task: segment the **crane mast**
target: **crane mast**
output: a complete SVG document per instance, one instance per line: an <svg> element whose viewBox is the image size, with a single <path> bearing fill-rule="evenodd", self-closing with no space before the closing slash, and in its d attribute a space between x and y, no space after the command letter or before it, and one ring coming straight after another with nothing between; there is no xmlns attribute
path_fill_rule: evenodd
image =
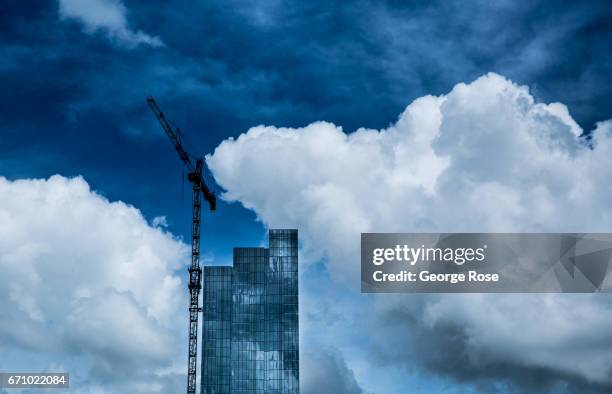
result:
<svg viewBox="0 0 612 394"><path fill-rule="evenodd" d="M199 305L199 296L201 289L200 244L201 212L201 195L203 194L212 212L216 209L216 197L208 188L202 176L203 159L199 158L195 160L195 167L181 143L179 132L171 126L157 105L153 97L148 97L147 102L176 150L180 158L189 170L188 179L192 184L193 197L192 202L192 243L191 264L188 270L189 274L189 282L188 287L190 295L189 320L188 372L187 387L187 394L196 394L197 360L198 319L201 309Z"/></svg>

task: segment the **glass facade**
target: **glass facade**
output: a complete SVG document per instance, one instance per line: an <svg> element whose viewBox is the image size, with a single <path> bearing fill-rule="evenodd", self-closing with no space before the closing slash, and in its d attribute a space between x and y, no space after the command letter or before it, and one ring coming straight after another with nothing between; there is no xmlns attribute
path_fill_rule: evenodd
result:
<svg viewBox="0 0 612 394"><path fill-rule="evenodd" d="M203 302L202 341L203 345L202 352L202 376L207 378L202 380L203 385L200 393L230 393L231 369L231 346L232 304L232 267L205 267L203 277ZM212 375L215 379L209 379Z"/></svg>
<svg viewBox="0 0 612 394"><path fill-rule="evenodd" d="M297 230L269 230L269 248L234 248L233 267L204 267L204 311L202 355L202 394L237 393L244 394L248 393L299 394L298 283Z"/></svg>

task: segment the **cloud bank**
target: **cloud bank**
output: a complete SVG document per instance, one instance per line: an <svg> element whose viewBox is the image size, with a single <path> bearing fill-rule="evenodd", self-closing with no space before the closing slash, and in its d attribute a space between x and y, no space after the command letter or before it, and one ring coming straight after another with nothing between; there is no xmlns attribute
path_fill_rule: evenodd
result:
<svg viewBox="0 0 612 394"><path fill-rule="evenodd" d="M59 0L59 14L61 19L72 19L82 24L83 30L87 33L94 33L98 31L104 32L110 40L121 46L128 48L133 48L142 44L157 47L163 46L163 43L158 36L151 36L139 30L137 31L132 30L128 27L126 6L119 0Z"/></svg>
<svg viewBox="0 0 612 394"><path fill-rule="evenodd" d="M181 261L188 261L188 247L160 228L150 225L136 208L121 202L111 202L92 191L83 179L53 176L49 179L11 181L0 177L0 328L0 342L5 352L17 348L36 354L36 360L46 360L61 365L67 363L84 369L81 373L70 369L81 392L118 392L167 392L165 388L179 374L171 372L177 358L182 361L183 338L186 304L183 284L175 272ZM13 360L11 365L16 366L19 360ZM93 388L103 383L97 391Z"/></svg>
<svg viewBox="0 0 612 394"><path fill-rule="evenodd" d="M581 137L582 131L563 103L538 104L527 88L491 72L468 84L459 83L447 95L421 97L410 104L394 124L383 130L360 129L347 135L336 125L320 121L298 129L259 126L221 144L206 160L218 183L227 191L223 197L253 210L267 227L299 227L306 263L323 259L333 280L359 288L359 232L557 231L562 232L609 231L612 227L612 185L609 181L612 152L612 121L599 122L593 132L592 149ZM559 378L586 385L612 385L610 349L612 322L600 316L610 313L611 304L596 296L398 297L376 297L371 336L378 339L379 362L405 362L460 379L477 380L489 377L483 373L491 365L516 372L501 375L524 387L531 383L516 371L550 370L551 382ZM399 348L388 344L389 327L406 332L412 328L422 331L433 348L443 349L450 337L462 352L451 354L443 350L437 360L420 359L405 349L419 345L414 342ZM456 363L465 367L452 370L434 367ZM425 335L440 330L443 335Z"/></svg>
<svg viewBox="0 0 612 394"><path fill-rule="evenodd" d="M257 126L237 138L224 141L207 160L217 180L227 191L223 197L240 202L257 213L263 222L271 226L284 225L299 226L305 248L312 253L320 252L329 257L329 269L336 273L355 273L357 265L348 262L357 255L355 247L360 231L595 231L609 229L612 222L612 188L606 180L609 170L612 121L601 122L593 132L595 149L589 149L579 137L583 130L573 121L564 104L537 104L526 87L519 86L497 74L488 74L469 84L457 84L449 94L438 97L428 96L417 99L406 108L395 124L384 130L360 129L348 135L331 123L317 122L300 129Z"/></svg>

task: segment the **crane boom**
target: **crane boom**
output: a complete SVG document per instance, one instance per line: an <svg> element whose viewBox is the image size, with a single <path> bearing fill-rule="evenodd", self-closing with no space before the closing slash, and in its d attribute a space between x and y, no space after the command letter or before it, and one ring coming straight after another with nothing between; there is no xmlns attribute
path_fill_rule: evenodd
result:
<svg viewBox="0 0 612 394"><path fill-rule="evenodd" d="M188 169L190 178L193 177L194 179L189 179L191 182L199 184L200 189L204 195L204 197L209 204L211 212L216 209L216 198L213 192L210 191L203 179L201 173L197 172L188 154L181 144L178 130L175 131L159 108L154 98L150 96L147 98L147 102L160 124L176 150L181 160Z"/></svg>
<svg viewBox="0 0 612 394"><path fill-rule="evenodd" d="M188 270L189 274L189 282L188 287L190 295L189 320L188 372L187 377L187 394L196 394L197 363L198 316L201 311L199 304L199 296L201 289L200 244L201 210L201 203L200 198L202 193L208 202L211 211L216 209L216 199L214 193L210 192L202 177L203 159L199 158L195 160L195 167L188 154L182 146L179 136L178 130L174 130L157 105L153 97L148 97L147 102L167 135L178 153L180 158L189 170L188 178L193 187L192 220L192 253L191 264Z"/></svg>

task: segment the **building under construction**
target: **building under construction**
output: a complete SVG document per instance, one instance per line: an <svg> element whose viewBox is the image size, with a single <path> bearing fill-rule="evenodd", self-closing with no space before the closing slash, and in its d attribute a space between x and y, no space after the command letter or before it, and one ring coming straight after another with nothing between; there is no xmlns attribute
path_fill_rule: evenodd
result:
<svg viewBox="0 0 612 394"><path fill-rule="evenodd" d="M269 247L235 248L233 252L233 266L210 266L203 269L203 317L201 394L216 394L227 393L244 394L248 393L299 394L298 290L297 230L269 230Z"/></svg>

